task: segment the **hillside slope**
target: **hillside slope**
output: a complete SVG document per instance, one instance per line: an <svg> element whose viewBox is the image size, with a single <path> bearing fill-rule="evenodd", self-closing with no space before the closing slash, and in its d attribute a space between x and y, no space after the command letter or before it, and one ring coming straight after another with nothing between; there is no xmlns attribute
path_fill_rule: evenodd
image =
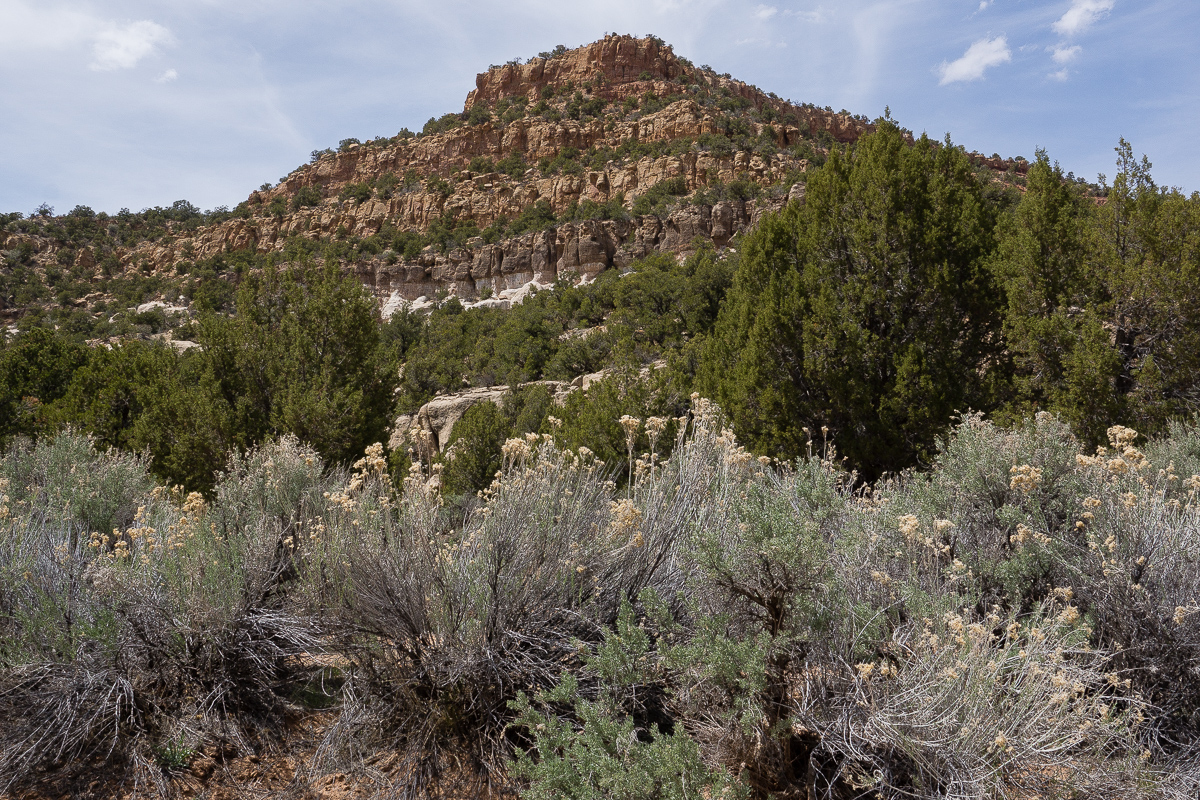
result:
<svg viewBox="0 0 1200 800"><path fill-rule="evenodd" d="M323 251L357 274L390 308L443 290L468 300L515 289L532 281L545 284L568 272L584 278L659 251L686 253L700 240L722 247L772 209L803 195L804 172L836 143L851 143L871 127L864 118L785 100L676 55L659 39L611 35L574 51L561 47L520 63L494 66L479 76L461 111L430 120L422 131L366 141L344 139L337 150L319 151L275 186L263 185L232 211L223 208L204 214L183 200L168 208L108 215L80 206L63 217L7 215L0 229L0 245L6 252L0 311L10 323L32 309L60 306L83 310L97 320L116 306L192 297L202 277L237 280L237 254L278 254L286 260L299 252ZM1026 164L976 158L981 167L1021 172Z"/></svg>

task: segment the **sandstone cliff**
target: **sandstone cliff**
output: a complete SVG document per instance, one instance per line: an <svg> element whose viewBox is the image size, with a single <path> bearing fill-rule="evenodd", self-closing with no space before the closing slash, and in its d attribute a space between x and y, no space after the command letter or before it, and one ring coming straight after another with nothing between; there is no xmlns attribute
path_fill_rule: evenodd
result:
<svg viewBox="0 0 1200 800"><path fill-rule="evenodd" d="M713 205L685 206L664 217L650 215L623 220L589 220L567 223L491 244L477 238L444 254L428 248L417 262L389 264L378 258L356 263L355 270L365 284L381 297L411 301L443 289L465 299L472 299L487 291L498 293L531 283L551 284L561 277L589 280L605 269L626 267L636 260L658 251L681 253L693 248L698 238L720 247L727 245L735 234L752 226L765 211L781 208L787 197L772 200L723 202ZM798 186L791 194L792 198L804 196Z"/></svg>
<svg viewBox="0 0 1200 800"><path fill-rule="evenodd" d="M744 82L697 67L675 55L672 48L654 37L637 38L613 34L589 45L546 58L535 58L522 65L512 64L492 68L477 76L476 89L468 94L465 105L468 111L477 104L493 105L500 100L516 98L540 99L549 87L590 84L591 95L617 101L646 93L669 94L673 84L713 87L749 101L758 109L769 107L781 114L793 114L813 131L827 130L840 142L854 141L866 127L863 122L847 114L840 114L806 105L800 106L766 93Z"/></svg>

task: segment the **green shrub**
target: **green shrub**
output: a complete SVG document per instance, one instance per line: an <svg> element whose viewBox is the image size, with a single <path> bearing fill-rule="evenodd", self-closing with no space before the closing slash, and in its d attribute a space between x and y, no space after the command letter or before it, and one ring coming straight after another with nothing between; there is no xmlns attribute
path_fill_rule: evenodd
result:
<svg viewBox="0 0 1200 800"><path fill-rule="evenodd" d="M87 360L87 350L80 345L73 344L43 328L34 328L19 335L15 342L0 350L0 444L6 443L17 435L34 436L43 431L50 422L48 415L50 406L67 392L72 375Z"/></svg>
<svg viewBox="0 0 1200 800"><path fill-rule="evenodd" d="M421 135L431 135L445 132L460 126L464 122L463 115L454 113L448 113L439 118L430 118L425 124L422 129Z"/></svg>
<svg viewBox="0 0 1200 800"><path fill-rule="evenodd" d="M589 199L572 203L562 214L561 221L565 222L572 221L593 220L628 219L629 213L624 207L624 198L623 194L618 194L602 204Z"/></svg>
<svg viewBox="0 0 1200 800"><path fill-rule="evenodd" d="M517 152L513 152L496 163L494 167L496 171L506 174L511 178L516 179L522 178L529 167L521 153Z"/></svg>
<svg viewBox="0 0 1200 800"><path fill-rule="evenodd" d="M371 186L367 183L350 183L343 187L339 194L339 200L352 200L359 203L364 202L372 197L373 191Z"/></svg>
<svg viewBox="0 0 1200 800"><path fill-rule="evenodd" d="M527 232L542 230L554 224L557 220L548 201L541 199L533 204L525 207L509 226L506 232L506 236L517 236Z"/></svg>
<svg viewBox="0 0 1200 800"><path fill-rule="evenodd" d="M572 99L566 105L565 113L568 118L579 120L601 115L609 102L598 96L585 101L582 92L576 92Z"/></svg>
<svg viewBox="0 0 1200 800"><path fill-rule="evenodd" d="M563 148L552 158L544 158L539 161L538 168L544 177L560 173L567 174L579 174L583 169L579 162L580 152L577 148L568 146Z"/></svg>
<svg viewBox="0 0 1200 800"><path fill-rule="evenodd" d="M510 433L510 426L499 408L491 402L482 402L470 407L455 425L450 439L445 448L442 478L444 490L448 495L473 494L487 487L492 481L501 464L501 448Z"/></svg>
<svg viewBox="0 0 1200 800"><path fill-rule="evenodd" d="M469 125L474 126L490 122L492 118L492 113L483 104L475 104L467 114L466 119Z"/></svg>
<svg viewBox="0 0 1200 800"><path fill-rule="evenodd" d="M497 103L496 112L501 115L501 123L507 124L524 118L526 114L527 100L523 97L513 99L511 104L502 108L501 104L507 101L501 101Z"/></svg>
<svg viewBox="0 0 1200 800"><path fill-rule="evenodd" d="M680 725L666 732L656 723L647 721L647 690L660 681L649 658L652 653L648 633L635 622L632 606L626 601L621 607L614 633L607 631L595 654L584 659L584 674L599 682L599 697L588 701L581 696L579 680L567 673L555 688L540 693L531 701L523 692L510 705L519 715L512 726L525 729L533 740L529 751L518 750L513 772L531 784L522 796L537 800L554 798L652 800L683 800L699 796L744 797L747 787L731 780L729 774L705 764L697 745ZM554 712L554 706L570 708L570 718L564 719Z"/></svg>
<svg viewBox="0 0 1200 800"><path fill-rule="evenodd" d="M688 194L688 189L685 179L680 176L661 181L653 185L635 200L632 210L633 215L641 216L654 214L664 216L677 197Z"/></svg>
<svg viewBox="0 0 1200 800"><path fill-rule="evenodd" d="M454 188L450 182L436 175L426 180L426 189L429 193L434 194L444 199L453 194Z"/></svg>
<svg viewBox="0 0 1200 800"><path fill-rule="evenodd" d="M388 199L394 195L397 191L398 187L402 188L405 182L398 178L394 172L389 171L377 179L374 187L376 192L381 199Z"/></svg>
<svg viewBox="0 0 1200 800"><path fill-rule="evenodd" d="M495 167L495 163L489 158L485 156L476 156L469 161L468 170L475 173L489 173L493 171Z"/></svg>
<svg viewBox="0 0 1200 800"><path fill-rule="evenodd" d="M294 196L292 202L292 206L293 210L298 210L305 207L316 206L320 204L322 200L321 190L312 184L301 188Z"/></svg>

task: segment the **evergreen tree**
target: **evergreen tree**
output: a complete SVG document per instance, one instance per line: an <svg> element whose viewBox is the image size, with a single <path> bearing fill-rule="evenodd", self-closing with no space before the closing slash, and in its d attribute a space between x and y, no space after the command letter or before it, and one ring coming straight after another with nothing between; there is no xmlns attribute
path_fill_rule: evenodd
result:
<svg viewBox="0 0 1200 800"><path fill-rule="evenodd" d="M216 400L222 404L229 444L242 450L269 436L291 433L314 446L329 463L353 461L369 443L383 439L390 409L393 367L380 340L375 301L356 280L343 274L334 263L321 267L308 262L282 271L272 267L244 281L238 295L237 314L233 319L211 316L204 322L201 340Z"/></svg>
<svg viewBox="0 0 1200 800"><path fill-rule="evenodd" d="M92 349L87 362L74 375L67 393L57 405L53 416L59 424L78 425L92 434L101 446L150 452L153 473L166 482L182 484L190 489L209 491L214 484L214 473L225 465L228 455L228 422L215 400L202 354L178 355L165 344L132 340L110 350L103 348Z"/></svg>
<svg viewBox="0 0 1200 800"><path fill-rule="evenodd" d="M892 121L884 118L850 153L834 152L829 161L809 178L806 202L766 221L748 238L730 296L719 322L700 382L732 414L736 429L757 451L786 456L798 455L819 429L826 429L850 461L868 477L929 460L939 434L958 411L989 406L1005 377L995 285L985 265L993 246L994 208L987 203L967 156L948 141L938 144L923 136L912 144Z"/></svg>
<svg viewBox="0 0 1200 800"><path fill-rule="evenodd" d="M1151 165L1147 158L1136 159L1129 143L1121 139L1116 149L1118 172L1099 211L1092 241L1092 268L1107 290L1098 310L1105 315L1111 342L1119 364L1115 382L1117 395L1125 403L1128 422L1146 435L1164 431L1169 417L1200 411L1200 298L1200 195L1185 196L1179 191L1156 186L1150 174Z"/></svg>
<svg viewBox="0 0 1200 800"><path fill-rule="evenodd" d="M65 394L73 374L87 359L87 350L44 328L33 328L20 334L17 340L0 351L0 444L15 435L36 435L44 431L50 423L48 408Z"/></svg>
<svg viewBox="0 0 1200 800"><path fill-rule="evenodd" d="M511 430L510 422L495 403L485 401L471 406L454 426L445 452L446 462L443 474L443 487L446 495L472 494L490 485L496 473L502 466L501 449Z"/></svg>
<svg viewBox="0 0 1200 800"><path fill-rule="evenodd" d="M1015 368L1013 396L1008 411L1017 418L1041 409L1053 410L1068 418L1083 437L1095 441L1119 415L1120 405L1115 391L1119 364L1107 341L1102 315L1096 312L1106 302L1106 289L1089 266L1089 239L1096 220L1091 206L1064 177L1059 165L1051 165L1045 151L1039 151L1027 174L1026 192L1012 214L1002 220L998 229L998 246L993 268L1005 291L1004 333Z"/></svg>
<svg viewBox="0 0 1200 800"><path fill-rule="evenodd" d="M1147 159L1135 160L1131 146L1122 139L1117 148L1118 171L1100 206L1081 196L1041 152L1027 175L1027 191L1013 214L1001 223L994 271L1006 291L1004 334L1015 365L1014 398L1007 411L1015 418L1039 409L1048 409L1069 420L1080 438L1093 445L1105 442L1107 427L1120 422L1149 435L1163 430L1170 418L1200 411L1200 262L1200 198L1155 186Z"/></svg>

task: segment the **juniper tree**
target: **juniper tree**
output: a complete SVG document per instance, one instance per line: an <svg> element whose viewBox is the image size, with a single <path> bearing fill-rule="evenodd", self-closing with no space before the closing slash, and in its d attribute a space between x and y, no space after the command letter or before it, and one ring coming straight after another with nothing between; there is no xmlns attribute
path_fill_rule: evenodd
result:
<svg viewBox="0 0 1200 800"><path fill-rule="evenodd" d="M891 119L885 119L850 152L837 152L808 181L806 201L764 221L743 246L740 265L701 375L701 384L732 416L736 429L760 451L778 455L797 455L816 431L826 428L852 463L870 477L929 459L938 434L958 410L989 405L1003 370L997 291L985 262L993 247L994 205L988 202L967 156L948 140L940 144L923 136L911 144Z"/></svg>

